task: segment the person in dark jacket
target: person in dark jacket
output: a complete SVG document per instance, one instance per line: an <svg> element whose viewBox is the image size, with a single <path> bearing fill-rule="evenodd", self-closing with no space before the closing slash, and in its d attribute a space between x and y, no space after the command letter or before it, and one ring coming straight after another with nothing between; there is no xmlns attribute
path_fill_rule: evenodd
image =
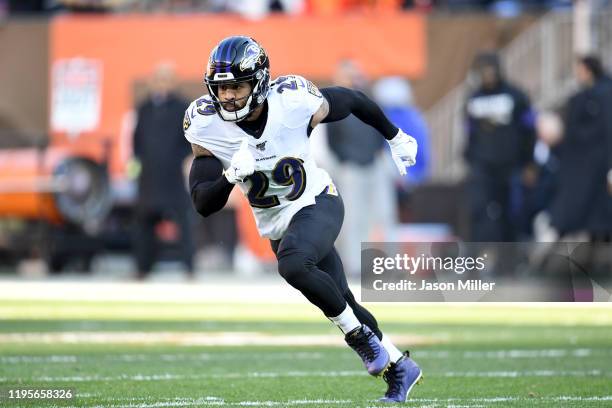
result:
<svg viewBox="0 0 612 408"><path fill-rule="evenodd" d="M498 55L492 53L484 53L477 56L474 63L474 70L479 80L479 86L469 97L466 102L465 112L467 124L468 138L464 155L469 167L467 186L471 220L471 240L475 242L501 242L514 240L516 235L511 208L512 199L511 195L513 179L521 179L522 174L527 174L532 162L535 137L534 116L528 97L519 89L504 79Z"/></svg>
<svg viewBox="0 0 612 408"><path fill-rule="evenodd" d="M551 210L551 223L560 236L583 231L587 232L593 241L609 241L612 230L612 199L608 187L608 175L612 165L611 151L612 135L612 80L606 75L598 58L591 55L577 59L575 72L580 88L568 101L565 110L564 121L565 127L564 140L560 148L560 166L559 183Z"/></svg>
<svg viewBox="0 0 612 408"><path fill-rule="evenodd" d="M135 233L134 248L140 278L144 278L150 271L159 253L159 237L163 240L178 241L181 260L191 275L193 268L193 243L191 225L192 208L187 190L183 168L183 161L191 154L191 148L183 136L183 116L188 104L184 99L173 92L175 80L173 67L168 64L159 64L152 77L150 93L138 108L138 116L133 143L134 154L141 167L138 183L139 192L136 208L137 227Z"/></svg>
<svg viewBox="0 0 612 408"><path fill-rule="evenodd" d="M348 275L359 276L361 269L361 242L367 242L375 236L382 240L387 240L397 222L398 212L395 186L396 170L385 148L384 139L378 131L351 114L343 120L326 124L328 145L334 159L334 170L337 186L342 195L345 206L344 226L340 232L338 239L338 249ZM335 85L360 90L366 94L370 91L369 81L361 69L353 60L343 60L338 64L334 79Z"/></svg>

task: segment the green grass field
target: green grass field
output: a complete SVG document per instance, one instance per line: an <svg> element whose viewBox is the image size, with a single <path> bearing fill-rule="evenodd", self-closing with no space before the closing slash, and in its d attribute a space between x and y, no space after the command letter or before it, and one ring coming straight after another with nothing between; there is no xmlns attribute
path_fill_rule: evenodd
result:
<svg viewBox="0 0 612 408"><path fill-rule="evenodd" d="M70 401L0 400L2 407L123 407L138 408L219 406L224 407L378 407L377 400L385 391L383 380L366 376L358 358L347 348L336 344L341 335L308 304L222 303L112 302L0 300L0 389L6 391L9 387L70 388L76 389L76 398ZM384 331L413 344L404 344L423 368L425 379L414 391L406 407L612 407L612 308L607 305L560 305L370 304Z"/></svg>

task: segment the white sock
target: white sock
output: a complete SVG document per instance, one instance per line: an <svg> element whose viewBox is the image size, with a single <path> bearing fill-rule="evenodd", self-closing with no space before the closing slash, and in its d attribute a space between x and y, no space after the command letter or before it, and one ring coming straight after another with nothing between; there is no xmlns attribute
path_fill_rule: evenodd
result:
<svg viewBox="0 0 612 408"><path fill-rule="evenodd" d="M361 324L354 314L352 308L347 304L343 312L339 315L335 317L328 317L332 322L337 325L344 334L348 333L356 328L361 326Z"/></svg>
<svg viewBox="0 0 612 408"><path fill-rule="evenodd" d="M387 335L383 333L383 337L382 338L381 343L383 346L387 351L389 353L390 359L393 362L397 362L403 355L403 353L394 345L393 344Z"/></svg>

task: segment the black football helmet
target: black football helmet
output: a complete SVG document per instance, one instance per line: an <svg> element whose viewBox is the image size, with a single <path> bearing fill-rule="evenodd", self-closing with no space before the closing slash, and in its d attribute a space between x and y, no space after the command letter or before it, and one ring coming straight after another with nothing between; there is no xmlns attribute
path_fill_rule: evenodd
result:
<svg viewBox="0 0 612 408"><path fill-rule="evenodd" d="M215 109L221 118L226 121L236 122L245 118L255 109L264 102L268 94L270 86L269 59L263 48L253 38L242 36L232 36L224 39L212 50L205 75L204 82L207 87ZM222 84L228 84L248 81L251 86L251 92L246 98L246 105L241 109L230 111L224 109L219 99L218 86Z"/></svg>

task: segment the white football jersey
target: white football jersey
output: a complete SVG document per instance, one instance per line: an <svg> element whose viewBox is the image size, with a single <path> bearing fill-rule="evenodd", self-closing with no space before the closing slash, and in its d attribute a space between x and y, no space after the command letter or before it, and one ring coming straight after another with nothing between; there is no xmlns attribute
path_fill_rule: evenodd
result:
<svg viewBox="0 0 612 408"><path fill-rule="evenodd" d="M315 203L315 197L331 184L331 180L327 172L316 165L310 151L308 128L312 116L319 108L323 102L323 97L316 86L302 77L291 75L277 78L271 85L267 99L268 103L268 116L263 134L257 139L244 131L235 123L222 120L216 113L208 95L203 96L191 103L185 114L184 127L186 139L191 143L204 147L220 160L226 170L230 165L232 156L239 150L243 138L248 137L250 152L256 160L255 173L238 185L249 201L254 214L260 235L272 239L280 239L294 214L304 207Z"/></svg>

